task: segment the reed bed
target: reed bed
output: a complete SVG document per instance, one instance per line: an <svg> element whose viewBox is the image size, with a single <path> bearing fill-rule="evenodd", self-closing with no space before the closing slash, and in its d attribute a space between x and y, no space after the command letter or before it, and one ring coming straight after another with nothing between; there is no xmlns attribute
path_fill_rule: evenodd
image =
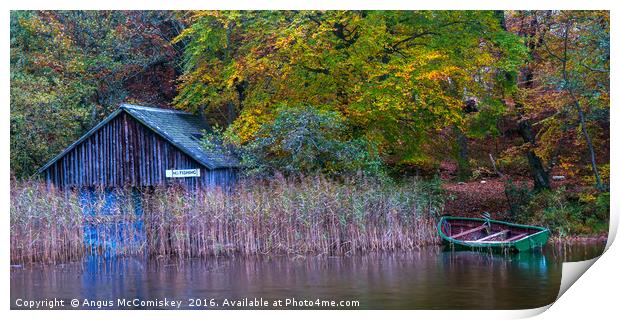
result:
<svg viewBox="0 0 620 320"><path fill-rule="evenodd" d="M374 181L365 179L337 181L321 177L298 179L278 179L269 181L241 180L235 190L226 192L220 189L194 190L175 188L141 190L139 196L132 189L116 193L114 197L124 200L107 203L104 195L97 200L86 201L75 192L46 191L42 185L31 183L14 183L11 192L11 260L15 262L41 261L46 262L75 259L91 253L103 254L113 249L113 254L131 255L142 254L157 257L196 257L228 255L338 255L380 251L407 250L439 243L435 228L436 218L442 210L443 202L437 186L421 181L411 181L399 183ZM96 232L98 247L93 248L86 230L92 233L92 226L105 226ZM141 222L139 230L133 226ZM136 214L136 206L142 209Z"/></svg>
<svg viewBox="0 0 620 320"><path fill-rule="evenodd" d="M11 262L33 262L37 261L48 262L67 261L79 259L84 255L83 236L83 215L75 193L61 194L47 190L43 184L27 182L19 185L13 181L11 185L10 198L10 248Z"/></svg>

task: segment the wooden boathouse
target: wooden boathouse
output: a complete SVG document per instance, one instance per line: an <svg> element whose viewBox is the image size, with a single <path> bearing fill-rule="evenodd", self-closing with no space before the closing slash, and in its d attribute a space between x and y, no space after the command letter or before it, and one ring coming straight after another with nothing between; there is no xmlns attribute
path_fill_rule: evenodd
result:
<svg viewBox="0 0 620 320"><path fill-rule="evenodd" d="M179 184L194 188L230 187L235 181L239 164L237 160L218 152L205 150L200 143L204 130L210 130L209 125L198 116L182 111L123 104L118 109L38 170L48 185L58 188L134 188L164 186Z"/></svg>
<svg viewBox="0 0 620 320"><path fill-rule="evenodd" d="M181 186L190 192L200 188L221 188L227 190L235 183L239 166L238 161L221 153L204 149L200 143L204 130L210 130L209 125L198 116L182 111L122 104L118 109L51 160L38 171L44 178L48 187L77 192L84 217L84 241L86 246L91 248L91 253L113 256L123 252L133 246L141 246L145 240L144 214L143 197L148 195L154 187ZM121 219L104 219L118 214L123 215Z"/></svg>

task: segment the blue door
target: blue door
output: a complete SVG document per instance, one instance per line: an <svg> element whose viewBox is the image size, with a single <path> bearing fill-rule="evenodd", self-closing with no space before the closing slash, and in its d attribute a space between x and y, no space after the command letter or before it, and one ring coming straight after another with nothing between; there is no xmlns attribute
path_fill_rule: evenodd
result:
<svg viewBox="0 0 620 320"><path fill-rule="evenodd" d="M84 242L90 253L95 255L114 256L127 253L139 253L143 248L145 237L143 223L143 213L142 200L138 191L134 189L130 192L124 192L113 189L102 189L85 188L80 191L80 203L85 217L84 222Z"/></svg>

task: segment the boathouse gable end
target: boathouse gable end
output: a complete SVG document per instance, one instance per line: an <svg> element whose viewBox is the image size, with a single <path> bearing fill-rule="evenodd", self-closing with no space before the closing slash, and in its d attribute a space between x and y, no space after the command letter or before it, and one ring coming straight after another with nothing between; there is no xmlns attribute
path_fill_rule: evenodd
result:
<svg viewBox="0 0 620 320"><path fill-rule="evenodd" d="M39 170L48 184L59 188L76 187L103 187L108 188L166 186L173 184L181 184L193 187L229 186L234 183L239 165L237 160L226 155L203 149L200 143L202 132L209 129L209 125L197 116L183 111L146 107L125 104L54 158Z"/></svg>

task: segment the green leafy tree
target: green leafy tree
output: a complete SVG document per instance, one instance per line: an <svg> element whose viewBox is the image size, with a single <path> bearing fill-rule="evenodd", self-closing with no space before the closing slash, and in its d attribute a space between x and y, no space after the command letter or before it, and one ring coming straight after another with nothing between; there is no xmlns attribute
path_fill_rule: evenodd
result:
<svg viewBox="0 0 620 320"><path fill-rule="evenodd" d="M185 66L176 103L181 108L220 116L222 125L230 124L242 143L253 141L263 124L272 122L279 106L313 105L322 106L342 114L350 125L352 137L366 139L377 144L382 155L399 163L406 163L425 155L421 147L446 127L456 126L467 132L468 126L462 111L465 101L471 97L479 98L481 112L498 112L497 105L505 82L497 76L499 71L514 73L524 57L525 51L518 37L502 29L497 18L492 12L480 11L332 11L260 12L199 12L194 15L194 22L176 40L186 41Z"/></svg>

